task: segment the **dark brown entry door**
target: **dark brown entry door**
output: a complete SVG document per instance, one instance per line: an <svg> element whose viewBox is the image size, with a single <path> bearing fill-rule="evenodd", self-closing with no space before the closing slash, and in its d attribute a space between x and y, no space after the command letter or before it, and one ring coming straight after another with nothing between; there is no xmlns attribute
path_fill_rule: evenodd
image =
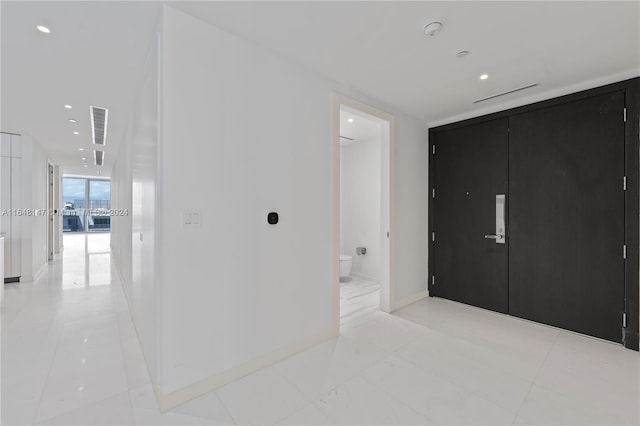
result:
<svg viewBox="0 0 640 426"><path fill-rule="evenodd" d="M496 226L496 210L505 211L504 201L499 205L500 196L506 196L508 188L507 176L508 164L508 119L504 118L439 132L435 137L437 152L434 158L436 192L434 202L434 281L430 287L429 294L504 313L508 312L508 241L495 241L500 230Z"/></svg>
<svg viewBox="0 0 640 426"><path fill-rule="evenodd" d="M623 186L624 164L624 92L615 92L511 116L509 124L509 310L512 315L614 341L621 341L622 318L624 294L624 193Z"/></svg>

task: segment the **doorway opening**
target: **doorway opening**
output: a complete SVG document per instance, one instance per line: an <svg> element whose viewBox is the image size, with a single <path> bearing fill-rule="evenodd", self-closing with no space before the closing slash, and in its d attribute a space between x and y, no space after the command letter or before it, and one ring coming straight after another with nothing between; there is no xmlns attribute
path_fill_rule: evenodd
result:
<svg viewBox="0 0 640 426"><path fill-rule="evenodd" d="M391 227L392 198L391 191L391 155L393 118L390 114L341 96L336 96L334 107L334 120L333 167L334 176L333 195L333 252L335 271L336 298L339 326L356 325L367 320L378 311L392 312L392 247L393 233Z"/></svg>

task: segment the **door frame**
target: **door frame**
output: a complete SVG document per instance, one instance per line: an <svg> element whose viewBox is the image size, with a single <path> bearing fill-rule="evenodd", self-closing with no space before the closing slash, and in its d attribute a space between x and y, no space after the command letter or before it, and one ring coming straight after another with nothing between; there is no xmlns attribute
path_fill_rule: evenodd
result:
<svg viewBox="0 0 640 426"><path fill-rule="evenodd" d="M394 185L394 127L394 118L392 114L386 112L335 92L332 95L332 127L331 150L331 258L332 265L331 273L333 308L333 328L336 334L339 333L340 315L340 286L339 273L340 241L340 110L342 106L355 110L388 123L388 138L383 137L381 142L383 149L387 154L388 194L388 256L383 256L383 263L387 263L381 269L383 275L380 281L381 288L380 309L384 312L391 313L394 309L394 262L395 254L394 215L395 208ZM382 173L383 179L386 171L383 164ZM383 192L381 186L381 200L385 199ZM386 252L381 246L381 253ZM382 156L383 162L385 157L384 152ZM383 219L381 214L381 224Z"/></svg>
<svg viewBox="0 0 640 426"><path fill-rule="evenodd" d="M625 172L626 180L625 203L625 232L626 254L625 268L623 309L626 314L626 328L622 329L622 319L621 317L622 344L629 349L639 351L640 286L639 256L640 228L639 214L640 209L640 77L626 80L530 104L435 127L429 128L429 162L428 231L430 236L434 230L434 200L432 196L435 189L434 151L434 144L437 148L437 132L465 126L472 124L492 120L574 101L598 95L622 90L625 94L626 122L625 127ZM434 242L430 240L428 252L428 266L429 286L433 285L434 269Z"/></svg>
<svg viewBox="0 0 640 426"><path fill-rule="evenodd" d="M55 219L57 215L55 197L56 192L55 166L50 160L47 163L47 229L47 260L49 261L53 260L55 249L54 241Z"/></svg>

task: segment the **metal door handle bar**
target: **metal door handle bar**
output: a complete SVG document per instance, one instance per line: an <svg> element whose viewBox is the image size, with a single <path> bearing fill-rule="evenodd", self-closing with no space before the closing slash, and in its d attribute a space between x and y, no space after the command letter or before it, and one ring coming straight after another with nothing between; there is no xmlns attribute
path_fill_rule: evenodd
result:
<svg viewBox="0 0 640 426"><path fill-rule="evenodd" d="M496 194L495 199L496 204L495 211L495 229L496 233L492 235L485 235L485 239L494 239L496 244L505 244L506 240L505 235L506 226L505 228L505 208L506 198L505 194Z"/></svg>
<svg viewBox="0 0 640 426"><path fill-rule="evenodd" d="M502 234L492 235L494 234L488 234L483 236L485 237L483 238L488 239L496 239L496 240L504 238L504 235Z"/></svg>

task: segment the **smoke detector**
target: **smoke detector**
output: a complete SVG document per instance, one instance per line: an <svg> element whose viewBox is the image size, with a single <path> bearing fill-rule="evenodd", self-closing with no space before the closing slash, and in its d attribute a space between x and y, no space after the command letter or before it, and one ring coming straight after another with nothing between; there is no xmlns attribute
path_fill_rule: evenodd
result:
<svg viewBox="0 0 640 426"><path fill-rule="evenodd" d="M442 29L443 25L441 22L437 21L433 21L428 23L427 23L424 28L424 34L430 37L437 35Z"/></svg>

